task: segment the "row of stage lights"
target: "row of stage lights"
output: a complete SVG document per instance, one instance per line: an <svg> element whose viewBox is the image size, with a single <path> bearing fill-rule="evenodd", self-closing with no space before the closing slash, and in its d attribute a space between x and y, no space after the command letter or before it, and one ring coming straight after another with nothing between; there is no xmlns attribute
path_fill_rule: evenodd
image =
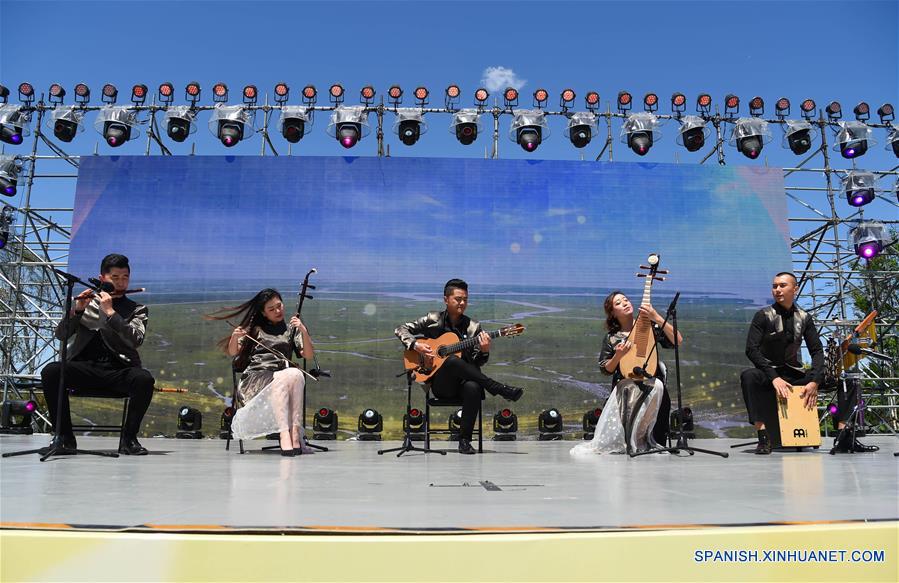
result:
<svg viewBox="0 0 899 583"><path fill-rule="evenodd" d="M677 143L692 153L703 148L710 133L709 122L713 120L711 95L704 93L696 97L696 115L686 115L687 97L678 91L671 96L671 116L657 116L660 101L657 93L644 94L642 112L632 113L633 95L621 90L616 99L618 114L625 118L619 139L638 155L645 156L662 135L659 129L667 117L679 122ZM227 147L233 147L247 136L247 128L252 129L259 92L255 85L246 85L242 92L242 106L227 106L230 91L225 83L213 85L214 112L208 128ZM94 125L111 147L117 147L137 136L138 109L145 104L150 90L144 84L132 86L131 101L135 107L115 106L119 92L113 84L105 84L100 98L105 105ZM342 106L347 93L341 84L333 84L328 92L332 113L327 132L346 148L353 148L368 132L368 116L377 93L369 84L360 90L360 106ZM730 93L724 98L725 120L734 124L729 142L750 159L758 158L765 144L773 139L764 116L765 102L759 95L749 101L750 117L733 118L740 112L740 97ZM510 87L503 92L504 109L513 115L509 138L531 153L550 135L546 119L549 92L541 88L533 92L533 110L517 110L520 92ZM829 124L837 126L835 150L848 160L864 155L874 143L869 126L864 123L870 118L870 106L863 101L853 108L855 121L842 121L842 104L833 100L825 108ZM201 95L201 84L192 81L185 88L186 106L174 106L175 88L170 82L159 85L156 100L165 112L166 134L175 142L184 142L196 129L195 120ZM274 86L273 95L282 112L277 127L286 141L296 144L307 133L318 97L316 86L306 85L301 92L302 106L287 106L291 88L283 82ZM818 130L816 102L809 98L800 103L801 120L788 120L792 103L784 96L775 103L775 114L784 130L783 145L799 156L809 151ZM584 97L586 111L572 111L577 94L571 89L564 89L559 96L560 113L568 119L565 133L574 147L585 148L592 140L597 129L600 95L593 90ZM458 109L462 89L452 84L444 91L444 111L454 113L450 129L462 145L472 145L480 133L480 117L488 108L489 91L481 87L474 92L474 109ZM52 116L54 135L63 142L71 142L79 131L92 92L86 84L80 83L74 87L76 106L62 106L66 91L60 84L52 84L47 95L55 110ZM431 92L424 86L417 87L413 92L416 108L399 108L404 92L398 84L388 88L387 100L397 115L394 131L405 145L414 145L428 128L423 119ZM23 82L17 91L24 107L7 105L9 90L1 86L0 140L10 144L21 144L29 116L28 108L35 98L34 86ZM882 123L888 127L887 147L899 158L899 130L888 123L894 120L894 106L885 102L877 111Z"/></svg>

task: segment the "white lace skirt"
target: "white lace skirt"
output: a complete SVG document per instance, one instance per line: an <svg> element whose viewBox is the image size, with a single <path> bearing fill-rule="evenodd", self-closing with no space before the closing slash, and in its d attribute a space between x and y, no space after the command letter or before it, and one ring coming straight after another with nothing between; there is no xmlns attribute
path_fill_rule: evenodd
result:
<svg viewBox="0 0 899 583"><path fill-rule="evenodd" d="M235 413L231 427L234 439L248 440L274 433L288 431L293 427L302 427L302 416L305 382L302 372L295 368L287 368L274 373L272 380Z"/></svg>
<svg viewBox="0 0 899 583"><path fill-rule="evenodd" d="M649 387L648 395L643 398L644 391L634 381L625 379L615 386L597 423L595 434L591 441L578 444L569 451L572 456L607 453L627 453L626 434L623 419L625 412L632 417L630 439L633 452L644 451L658 447L652 434L664 392L664 384L656 378L651 385L646 381L643 385Z"/></svg>

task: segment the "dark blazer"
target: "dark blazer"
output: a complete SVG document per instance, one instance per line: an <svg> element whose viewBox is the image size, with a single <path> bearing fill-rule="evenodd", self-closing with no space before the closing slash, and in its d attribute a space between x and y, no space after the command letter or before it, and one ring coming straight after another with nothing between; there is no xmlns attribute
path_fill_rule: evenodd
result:
<svg viewBox="0 0 899 583"><path fill-rule="evenodd" d="M785 375L790 382L807 375L800 360L800 350L803 339L812 358L811 378L819 385L823 384L824 370L824 357L823 348L814 322L810 314L794 305L789 312L777 304L773 304L758 311L751 322L746 344L746 354L755 367L763 371L770 380ZM793 325L791 330L785 330L784 318L792 316Z"/></svg>
<svg viewBox="0 0 899 583"><path fill-rule="evenodd" d="M146 306L137 303L125 296L114 302L115 313L109 318L100 310L99 299L95 297L88 305L83 313L68 317L70 333L67 350L67 360L71 360L78 356L90 343L93 331L97 331L108 349L123 365L141 367L141 361L137 349L143 342L148 320L148 311ZM63 340L65 321L63 319L57 327L55 334L57 339Z"/></svg>

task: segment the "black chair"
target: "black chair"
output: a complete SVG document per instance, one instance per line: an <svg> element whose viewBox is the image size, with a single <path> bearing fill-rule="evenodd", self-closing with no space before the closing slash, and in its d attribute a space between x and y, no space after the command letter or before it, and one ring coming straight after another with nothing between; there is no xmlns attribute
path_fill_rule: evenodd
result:
<svg viewBox="0 0 899 583"><path fill-rule="evenodd" d="M130 400L130 396L99 389L68 389L70 401L72 397L85 398L118 399L123 399L123 410L120 425L102 425L72 424L72 431L115 433L119 433L119 448L121 448L124 437L124 431Z"/></svg>
<svg viewBox="0 0 899 583"><path fill-rule="evenodd" d="M460 408L462 405L462 399L439 399L432 396L429 388L425 386L426 395L425 420L426 425L425 436L425 448L430 449L430 438L431 434L440 435L452 434L449 429L431 429L430 407L451 407ZM476 434L478 439L478 452L483 454L483 425L482 420L483 400L480 400L477 418L477 428L473 430L473 434Z"/></svg>

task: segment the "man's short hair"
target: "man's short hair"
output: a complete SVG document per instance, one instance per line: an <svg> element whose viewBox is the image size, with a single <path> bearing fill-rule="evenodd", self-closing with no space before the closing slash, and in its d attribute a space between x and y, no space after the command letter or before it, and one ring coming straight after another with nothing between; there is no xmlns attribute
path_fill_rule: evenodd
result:
<svg viewBox="0 0 899 583"><path fill-rule="evenodd" d="M460 289L467 292L468 290L468 284L464 280L455 278L450 280L445 284L444 291L444 296L448 297L453 294L453 289Z"/></svg>
<svg viewBox="0 0 899 583"><path fill-rule="evenodd" d="M775 275L775 278L785 276L787 276L793 279L795 285L798 285L798 280L796 276L791 272L787 272L783 271L785 272L780 272Z"/></svg>
<svg viewBox="0 0 899 583"><path fill-rule="evenodd" d="M100 269L100 274L106 274L110 272L112 268L120 268L127 269L130 275L130 267L128 258L125 256L120 254L112 253L105 256L101 262Z"/></svg>

